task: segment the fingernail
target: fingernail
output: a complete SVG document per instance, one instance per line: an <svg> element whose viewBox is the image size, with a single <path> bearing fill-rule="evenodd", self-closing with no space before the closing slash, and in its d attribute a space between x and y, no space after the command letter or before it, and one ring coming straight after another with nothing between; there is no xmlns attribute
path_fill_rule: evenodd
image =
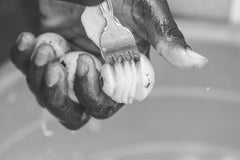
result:
<svg viewBox="0 0 240 160"><path fill-rule="evenodd" d="M49 57L47 53L45 52L39 52L41 53L37 53L35 60L35 64L38 66L42 66L46 64L48 60L48 56Z"/></svg>
<svg viewBox="0 0 240 160"><path fill-rule="evenodd" d="M81 59L78 60L79 65L78 63L78 67L77 71L78 75L83 76L85 76L87 74L89 67L88 69L88 65L87 62Z"/></svg>
<svg viewBox="0 0 240 160"><path fill-rule="evenodd" d="M52 52L50 51L52 51L50 47L46 46L41 46L35 51L39 53L36 53L35 62L36 65L41 66L45 65L52 57L50 56L52 56Z"/></svg>
<svg viewBox="0 0 240 160"><path fill-rule="evenodd" d="M18 46L19 51L24 51L28 49L34 42L33 43L34 39L33 35L26 33L22 33L24 34L19 35L18 40L17 38Z"/></svg>
<svg viewBox="0 0 240 160"><path fill-rule="evenodd" d="M189 56L194 59L204 59L206 58L201 55L188 48L186 49L188 56Z"/></svg>
<svg viewBox="0 0 240 160"><path fill-rule="evenodd" d="M58 70L55 66L55 68L50 68L47 72L47 74L46 83L48 87L52 87L54 85L59 81L60 75L59 68Z"/></svg>

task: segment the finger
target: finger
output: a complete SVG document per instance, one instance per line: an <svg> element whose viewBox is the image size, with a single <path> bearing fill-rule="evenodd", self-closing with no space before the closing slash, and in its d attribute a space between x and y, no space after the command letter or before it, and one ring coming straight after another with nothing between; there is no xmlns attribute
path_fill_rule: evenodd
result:
<svg viewBox="0 0 240 160"><path fill-rule="evenodd" d="M85 124L87 123L90 118L91 117L84 112L84 107L81 105L74 102L68 97L67 93L67 85L66 74L62 66L58 63L53 63L55 64L49 64L46 72L44 80L42 93L44 102L47 107L47 108L54 116L58 118L61 123L67 128L73 130L79 129L81 127Z"/></svg>
<svg viewBox="0 0 240 160"><path fill-rule="evenodd" d="M27 74L27 79L28 85L32 92L37 96L39 96L41 92L42 82L44 73L46 69L48 63L54 60L56 56L53 49L50 45L46 44L42 44L34 50L33 57L31 58L31 62L30 62Z"/></svg>
<svg viewBox="0 0 240 160"><path fill-rule="evenodd" d="M208 59L197 53L191 50L186 43L183 35L179 29L178 28L172 16L168 5L166 0L162 0L158 1L155 0L155 3L151 5L152 11L152 16L157 19L154 23L154 29L157 33L155 37L156 39L153 44L157 50L159 54L160 54L167 60L172 64L182 69L187 69L195 71L197 71L205 67L208 62ZM159 13L163 13L163 17L159 14ZM156 24L156 21L157 21L158 24Z"/></svg>
<svg viewBox="0 0 240 160"><path fill-rule="evenodd" d="M208 59L205 57L193 51L190 47L182 45L181 44L183 43L178 43L177 41L179 40L174 40L170 42L159 42L157 47L157 51L169 62L179 68L193 71L198 71L204 68L208 62Z"/></svg>
<svg viewBox="0 0 240 160"><path fill-rule="evenodd" d="M22 32L18 37L16 42L13 46L11 50L11 59L12 61L18 69L19 68L25 75L27 70L28 69L29 63L30 58L35 45L35 37L32 33L26 32Z"/></svg>
<svg viewBox="0 0 240 160"><path fill-rule="evenodd" d="M134 29L143 39L148 40L151 44L157 51L161 55L172 64L180 68L185 69L194 70L194 71L202 69L208 62L207 58L206 58L195 52L191 50L186 43L183 35L177 26L171 14L168 4L166 0L147 0L134 4L128 4L132 6L132 10L130 10L133 20L132 22L128 20L128 23L132 25Z"/></svg>
<svg viewBox="0 0 240 160"><path fill-rule="evenodd" d="M99 81L99 73L95 67L95 63L91 56L90 56L86 54L83 54L79 56L78 61L78 65L76 71L76 76L74 84L74 89L77 96L80 102L82 102L85 106L86 112L90 115L94 117L99 119L103 119L108 118L115 114L123 105L118 103L114 101L104 93L101 89Z"/></svg>

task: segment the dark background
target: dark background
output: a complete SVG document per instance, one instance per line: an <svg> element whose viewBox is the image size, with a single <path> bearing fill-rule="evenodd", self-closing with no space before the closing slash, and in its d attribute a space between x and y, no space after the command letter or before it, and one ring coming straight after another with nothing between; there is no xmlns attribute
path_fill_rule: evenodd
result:
<svg viewBox="0 0 240 160"><path fill-rule="evenodd" d="M23 32L24 31L28 31L32 32L36 34L38 33L39 24L39 20L38 5L37 0L0 0L0 65L9 58L10 49L12 45L15 41L19 33Z"/></svg>

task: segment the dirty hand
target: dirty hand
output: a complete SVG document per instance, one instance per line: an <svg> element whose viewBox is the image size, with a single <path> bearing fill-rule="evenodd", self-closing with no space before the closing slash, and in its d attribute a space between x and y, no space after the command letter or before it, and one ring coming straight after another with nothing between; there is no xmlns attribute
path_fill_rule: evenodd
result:
<svg viewBox="0 0 240 160"><path fill-rule="evenodd" d="M67 95L67 91L66 72L61 64L56 61L56 57L51 46L46 44L40 46L34 50L34 57L30 58L35 47L35 37L29 33L22 33L19 37L12 50L11 57L14 63L26 76L29 87L35 95L39 103L57 117L62 124L70 129L78 129L88 122L91 116L98 118L108 118L118 111L123 105L115 102L101 91L98 80L99 74L96 69L92 58L86 54L81 55L78 59L78 66L76 71L76 75L74 89L81 104L74 103ZM138 47L141 53L149 56L150 46L153 46L164 58L177 67L192 70L198 70L204 67L207 63L207 59L197 54L190 49L186 43L182 34L178 29L170 13L166 0L112 0L113 4L115 15L123 25L129 28L132 32L137 42ZM92 54L101 60L100 50L93 40L88 37L85 29L80 18L86 7L72 3L54 0L39 0L39 6L41 15L42 31L44 32L49 31L57 33L66 38L71 45L72 50L82 50Z"/></svg>
<svg viewBox="0 0 240 160"><path fill-rule="evenodd" d="M182 33L178 28L172 16L168 5L167 0L112 0L114 14L121 23L121 24L125 26L131 30L137 42L138 47L139 51L149 57L149 52L150 46L154 47L159 55L163 56L166 60L175 66L179 68L188 70L197 71L205 67L208 62L207 58L204 57L193 51L187 44ZM72 12L65 10L65 15L72 18L75 22L74 24L78 23L80 27L78 28L83 28L81 24L81 19L75 19L77 12L81 15L83 13L82 6L72 6L69 3L69 7ZM86 48L85 42L88 38L80 38L78 37L74 39L70 37L75 45L79 46L95 53L99 51L94 43L90 43L91 45ZM53 24L47 23L51 26L61 26L62 28L61 33L65 32L63 22L66 22L67 20L61 22L59 17L55 16L57 23ZM84 37L86 37L86 33L76 29L74 30L75 25L67 25L72 27L72 34L81 32ZM47 18L43 21L50 22L49 19L54 18L53 14L44 14ZM66 1L74 3L81 3L85 0L81 0L64 0L60 1ZM86 27L84 31L86 31L88 36L92 34L88 32L94 32L88 29L92 27ZM55 6L57 3L64 8L64 4L67 6L64 2L55 2ZM92 37L91 41L97 42L97 40ZM62 9L57 12L62 13ZM69 23L70 19L67 24L72 24L74 23ZM49 10L53 8L50 6ZM70 35L68 32L68 36Z"/></svg>
<svg viewBox="0 0 240 160"><path fill-rule="evenodd" d="M101 90L98 80L99 74L95 67L95 63L89 54L81 54L78 58L78 65L76 70L76 74L74 86L76 95L78 95L78 99L81 103L77 103L70 98L68 94L67 74L66 70L57 57L51 44L42 44L36 47L36 39L33 34L25 32L19 35L16 43L13 47L11 53L11 58L13 62L25 75L29 87L36 97L36 98L41 106L47 109L68 129L75 130L80 128L89 121L90 117L101 119L107 118L113 115L119 109L124 105L122 104L116 103Z"/></svg>

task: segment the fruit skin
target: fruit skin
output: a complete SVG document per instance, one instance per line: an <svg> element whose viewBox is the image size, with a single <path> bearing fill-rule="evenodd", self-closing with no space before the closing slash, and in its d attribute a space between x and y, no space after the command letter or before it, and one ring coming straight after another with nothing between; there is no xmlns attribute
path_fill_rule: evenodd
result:
<svg viewBox="0 0 240 160"><path fill-rule="evenodd" d="M36 38L36 42L35 49L41 45L44 44L48 44L52 46L54 50L56 57L60 57L64 55L68 52L70 51L70 47L68 43L63 37L58 34L50 32L46 32L48 33L44 33L40 35Z"/></svg>
<svg viewBox="0 0 240 160"><path fill-rule="evenodd" d="M101 67L102 67L102 63L94 56L88 53L80 51L76 51L74 52L70 52L67 54L61 57L59 61L65 67L67 72L68 90L68 94L69 96L74 102L79 103L79 102L74 91L73 86L75 85L73 85L75 78L76 70L77 66L77 62L79 55L83 54L88 54L94 59L97 70L100 71Z"/></svg>
<svg viewBox="0 0 240 160"><path fill-rule="evenodd" d="M154 85L155 81L155 75L154 70L152 65L148 59L145 55L141 55L140 60L136 62L132 60L133 61L129 61L117 62L113 65L108 64L104 64L100 72L100 79L102 83L102 88L105 93L114 100L119 103L131 104L134 100L139 101L140 101L144 100L151 91Z"/></svg>

